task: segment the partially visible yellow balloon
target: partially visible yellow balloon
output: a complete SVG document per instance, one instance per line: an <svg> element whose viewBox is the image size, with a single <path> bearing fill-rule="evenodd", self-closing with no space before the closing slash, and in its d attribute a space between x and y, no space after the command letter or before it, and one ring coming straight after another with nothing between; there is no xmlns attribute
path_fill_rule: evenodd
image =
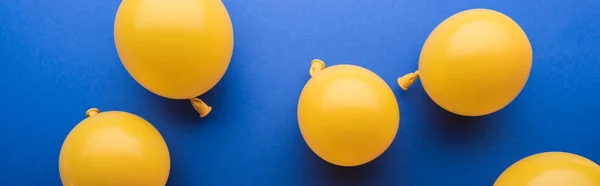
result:
<svg viewBox="0 0 600 186"><path fill-rule="evenodd" d="M90 186L94 185L127 186L165 186L170 170L170 156L167 146L160 133L147 121L135 115L126 112L112 111L98 113L98 109L91 109L86 113L88 117L75 126L66 138L61 149L59 159L59 169L62 182L64 186Z"/></svg>
<svg viewBox="0 0 600 186"><path fill-rule="evenodd" d="M223 76L230 62L233 48L233 29L229 15L221 0L123 0L116 15L114 26L115 45L119 56L125 68L136 81L151 92L164 97L174 99L190 99L202 117L207 115L211 108L195 97L205 93L217 84Z"/></svg>
<svg viewBox="0 0 600 186"><path fill-rule="evenodd" d="M399 125L399 110L395 96L387 84L376 74L362 67L351 65L337 65L326 68L324 63L319 60L314 60L309 74L313 77L306 83L299 98L297 114L300 131L306 142L313 152L326 161L339 166L357 166L370 162L379 156L388 148L395 138Z"/></svg>
<svg viewBox="0 0 600 186"><path fill-rule="evenodd" d="M600 166L590 160L575 154L560 152L546 152L529 156L515 163L505 170L497 179L494 186L600 186Z"/></svg>
<svg viewBox="0 0 600 186"><path fill-rule="evenodd" d="M415 80L417 76L420 76L424 88L428 95L441 107L455 114L467 116L477 116L486 115L498 111L510 103L520 92L528 79L532 63L532 49L526 35L519 25L510 18L499 12L486 9L471 9L456 14L448 18L436 27L426 40L421 52L418 71L398 79L401 88L406 90Z"/></svg>

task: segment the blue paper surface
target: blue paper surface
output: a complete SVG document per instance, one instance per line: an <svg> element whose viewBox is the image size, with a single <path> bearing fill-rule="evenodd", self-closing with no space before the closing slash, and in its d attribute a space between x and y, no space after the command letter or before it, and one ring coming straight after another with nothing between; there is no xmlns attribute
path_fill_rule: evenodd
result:
<svg viewBox="0 0 600 186"><path fill-rule="evenodd" d="M197 185L397 185L433 186L439 185L474 186L491 185L502 171L516 161L528 155L546 151L565 151L579 154L600 163L600 24L600 0L555 0L543 1L509 0L502 1L480 0L223 0L231 16L235 34L235 47L230 67L221 82L201 98L214 108L208 117L201 119L187 101L170 100L155 95L144 89L131 78L120 63L113 41L113 21L120 2L116 0L5 0L0 3L0 185L61 185L58 169L58 157L63 140L72 128L83 119L88 108L96 107L102 110L119 110L134 113L151 122L162 134L170 149L172 166L168 185L178 186ZM442 21L453 14L471 8L488 8L500 11L514 19L528 35L532 45L534 58L530 77L522 92L511 104L500 111L484 117L468 118L454 115L438 107L426 94L418 81L409 91L403 91L396 85L396 78L417 69L420 50L429 33ZM304 142L297 125L296 108L300 91L307 80L310 61L315 58L323 59L328 65L347 63L363 66L380 75L391 87L396 95L401 112L400 126L396 139L388 150L376 160L361 167L343 168L331 165L317 157Z"/></svg>

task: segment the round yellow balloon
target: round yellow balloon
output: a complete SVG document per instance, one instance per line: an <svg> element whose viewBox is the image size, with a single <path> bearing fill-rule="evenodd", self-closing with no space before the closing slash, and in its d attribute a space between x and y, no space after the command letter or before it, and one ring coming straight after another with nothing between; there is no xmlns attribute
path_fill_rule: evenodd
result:
<svg viewBox="0 0 600 186"><path fill-rule="evenodd" d="M312 77L306 84L303 89L298 102L298 121L301 134L312 151L326 161L339 166L357 166L370 162L379 156L390 146L396 135L399 124L399 110L395 96L387 84L376 74L362 67L351 65L337 65L326 68L324 63L319 60L314 60L310 72Z"/></svg>
<svg viewBox="0 0 600 186"><path fill-rule="evenodd" d="M178 0L174 1L162 0L122 0L116 16L114 26L114 34L116 47L120 58L123 64L132 77L145 88L161 96L174 99L189 99L203 94L213 87L223 76L230 62L233 48L233 30L229 15L221 0Z"/></svg>
<svg viewBox="0 0 600 186"><path fill-rule="evenodd" d="M590 160L576 154L561 152L546 152L529 156L513 164L502 173L495 182L494 186L600 186L600 166Z"/></svg>
<svg viewBox="0 0 600 186"><path fill-rule="evenodd" d="M66 138L60 151L59 164L60 175L63 185L73 185L77 186L84 185L137 186L165 186L170 170L170 157L167 146L160 133L147 121L135 115L126 112L112 111L98 113L98 109L91 109L87 113L88 117L75 126Z"/></svg>
<svg viewBox="0 0 600 186"><path fill-rule="evenodd" d="M525 33L515 21L500 12L486 9L471 9L456 14L448 18L436 27L426 40L421 52L419 64L419 70L403 80L409 79L410 84L399 79L400 86L405 89L413 82L416 75L420 76L423 87L432 100L443 108L455 114L467 116L477 116L486 115L498 111L510 103L521 91L528 79L532 64L532 49Z"/></svg>

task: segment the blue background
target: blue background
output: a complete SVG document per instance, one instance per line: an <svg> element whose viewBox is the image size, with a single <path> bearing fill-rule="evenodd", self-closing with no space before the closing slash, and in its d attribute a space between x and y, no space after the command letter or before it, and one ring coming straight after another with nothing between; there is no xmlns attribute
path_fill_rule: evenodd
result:
<svg viewBox="0 0 600 186"><path fill-rule="evenodd" d="M168 100L146 91L129 76L119 61L113 41L113 22L120 0L83 1L79 0L2 0L0 4L0 176L0 185L60 185L58 158L62 142L70 130L84 118L84 112L91 107L132 112L150 121L161 132L170 148L172 167L168 185L439 185L476 186L491 185L500 173L515 161L532 154L545 151L566 151L576 153L600 163L600 45L600 1L567 0L537 1L513 0L498 1L486 0L252 0L223 0L232 18L235 32L235 47L230 67L221 82L201 98L214 107L209 117L200 119L187 101ZM396 84L396 78L417 69L419 51L428 34L444 19L462 10L482 7L501 11L519 23L528 35L534 51L534 60L529 81L519 96L505 109L486 117L468 118L454 115L436 106L417 82L409 91L401 91ZM360 167L343 168L330 165L312 153L301 137L296 118L297 99L304 84L308 79L309 62L314 58L320 58L330 65L345 63L360 65L377 73L392 87L401 110L401 122L397 137L389 149L375 161Z"/></svg>

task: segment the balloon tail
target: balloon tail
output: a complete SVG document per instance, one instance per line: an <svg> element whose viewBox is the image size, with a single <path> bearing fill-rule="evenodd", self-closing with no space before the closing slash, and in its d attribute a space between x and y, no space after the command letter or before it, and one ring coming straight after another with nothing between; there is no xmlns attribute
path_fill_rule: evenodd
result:
<svg viewBox="0 0 600 186"><path fill-rule="evenodd" d="M200 99L196 98L193 98L189 99L191 103L194 108L200 115L200 117L204 117L210 113L212 109L213 108L209 106L204 102Z"/></svg>
<svg viewBox="0 0 600 186"><path fill-rule="evenodd" d="M412 73L407 74L399 78L398 79L397 81L399 85L403 90L407 90L416 80L419 76L419 72L418 70Z"/></svg>
<svg viewBox="0 0 600 186"><path fill-rule="evenodd" d="M89 117L93 116L99 113L99 109L95 108L91 108L86 111L86 116Z"/></svg>
<svg viewBox="0 0 600 186"><path fill-rule="evenodd" d="M322 70L326 67L325 63L322 60L318 59L314 59L313 61L312 59L310 70L309 68L309 73L311 77L315 75L318 72Z"/></svg>

